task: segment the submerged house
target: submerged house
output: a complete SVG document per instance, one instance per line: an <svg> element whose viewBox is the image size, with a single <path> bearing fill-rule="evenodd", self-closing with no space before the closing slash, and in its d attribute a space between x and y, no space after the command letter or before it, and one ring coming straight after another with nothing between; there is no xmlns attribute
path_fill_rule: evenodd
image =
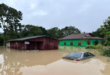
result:
<svg viewBox="0 0 110 75"><path fill-rule="evenodd" d="M7 41L6 46L7 47L14 49L25 50L49 50L58 49L58 40L47 36L45 35L41 35L39 36L25 37L23 38L15 39Z"/></svg>
<svg viewBox="0 0 110 75"><path fill-rule="evenodd" d="M97 45L99 42L100 44L103 39L103 38L93 36L91 33L84 33L80 34L72 34L65 37L58 39L60 40L59 45L62 46L80 46L84 47L88 45Z"/></svg>

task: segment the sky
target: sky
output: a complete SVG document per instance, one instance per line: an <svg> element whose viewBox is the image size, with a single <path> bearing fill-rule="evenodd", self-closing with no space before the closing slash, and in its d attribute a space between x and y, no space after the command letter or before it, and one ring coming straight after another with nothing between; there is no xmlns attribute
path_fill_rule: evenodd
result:
<svg viewBox="0 0 110 75"><path fill-rule="evenodd" d="M23 21L22 19L21 23L26 25L27 24L31 24L33 25L45 27L47 29L54 27L63 28L66 26L74 26L83 32L90 32L95 31L101 26L99 25L103 25L104 20L108 18L109 15L110 17L110 0L0 0L0 3L4 3L11 7L12 7L23 13ZM1 32L3 32L1 28L0 31Z"/></svg>

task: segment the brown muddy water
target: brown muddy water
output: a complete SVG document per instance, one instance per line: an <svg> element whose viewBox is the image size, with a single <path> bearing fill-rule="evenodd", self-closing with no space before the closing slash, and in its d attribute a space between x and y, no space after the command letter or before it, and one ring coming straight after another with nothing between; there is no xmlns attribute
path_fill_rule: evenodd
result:
<svg viewBox="0 0 110 75"><path fill-rule="evenodd" d="M0 47L0 75L110 75L110 62L107 62L110 58L101 56L98 51L92 50L87 50L84 48L79 47L67 48L63 47L59 47L59 50L55 50L39 51L22 51L11 49ZM74 51L89 51L96 55L96 57L82 61L65 60L61 58L64 56L65 56L71 52L73 52Z"/></svg>

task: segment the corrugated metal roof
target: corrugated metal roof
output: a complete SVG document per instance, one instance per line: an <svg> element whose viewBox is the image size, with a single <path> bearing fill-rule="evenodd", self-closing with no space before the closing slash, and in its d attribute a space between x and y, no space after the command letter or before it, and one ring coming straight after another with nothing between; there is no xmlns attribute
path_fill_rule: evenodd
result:
<svg viewBox="0 0 110 75"><path fill-rule="evenodd" d="M73 39L103 39L103 38L91 36L93 35L90 33L83 33L81 34L72 34L67 36L63 38L60 38L60 40ZM92 35L88 37L86 35Z"/></svg>
<svg viewBox="0 0 110 75"><path fill-rule="evenodd" d="M47 36L45 35L39 35L41 36L37 36L27 37L21 38L10 40L7 41L21 41L29 39L42 37Z"/></svg>

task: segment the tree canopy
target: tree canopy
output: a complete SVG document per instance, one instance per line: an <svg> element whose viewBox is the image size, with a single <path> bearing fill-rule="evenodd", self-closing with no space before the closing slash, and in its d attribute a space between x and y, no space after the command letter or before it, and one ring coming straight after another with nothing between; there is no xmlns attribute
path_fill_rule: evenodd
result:
<svg viewBox="0 0 110 75"><path fill-rule="evenodd" d="M12 35L14 38L17 37L17 35L13 35L13 33L19 33L17 32L21 31L21 25L20 21L22 20L22 12L20 11L18 11L14 8L10 7L3 3L1 4L0 5L0 27L3 29L4 33L4 42L5 44L5 38L6 36L5 35L7 34L11 35L9 36L8 36L11 40L11 37ZM18 28L19 28L19 29L18 30Z"/></svg>
<svg viewBox="0 0 110 75"><path fill-rule="evenodd" d="M105 40L105 44L110 45L110 17L109 17L105 20L104 25L101 25L101 35L104 35Z"/></svg>
<svg viewBox="0 0 110 75"><path fill-rule="evenodd" d="M31 25L27 24L29 25L24 25L24 29L21 31L21 35L22 37L35 36L43 34L42 33L41 29L37 26Z"/></svg>
<svg viewBox="0 0 110 75"><path fill-rule="evenodd" d="M73 26L66 26L65 28L61 29L61 30L63 37L71 34L77 34L82 32L77 28L76 28Z"/></svg>
<svg viewBox="0 0 110 75"><path fill-rule="evenodd" d="M102 29L100 28L99 28L95 31L91 33L95 36L104 38L104 37L103 33L101 36Z"/></svg>
<svg viewBox="0 0 110 75"><path fill-rule="evenodd" d="M54 38L59 38L59 35L60 29L57 28L59 27L54 27L52 28L47 30L47 35Z"/></svg>

